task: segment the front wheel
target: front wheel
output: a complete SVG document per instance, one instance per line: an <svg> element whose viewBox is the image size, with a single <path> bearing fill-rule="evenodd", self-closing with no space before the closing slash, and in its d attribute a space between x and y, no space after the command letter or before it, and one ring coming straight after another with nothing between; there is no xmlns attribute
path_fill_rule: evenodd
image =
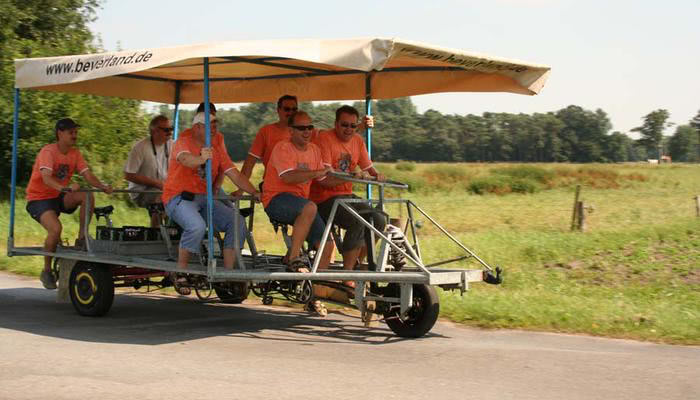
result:
<svg viewBox="0 0 700 400"><path fill-rule="evenodd" d="M248 282L225 282L223 283L214 284L214 291L221 301L222 303L233 304L240 304L247 298L250 292L250 287Z"/></svg>
<svg viewBox="0 0 700 400"><path fill-rule="evenodd" d="M114 297L114 285L111 266L85 262L78 262L72 269L69 282L69 289L71 301L75 309L80 315L87 316L101 316L106 314L111 307Z"/></svg>
<svg viewBox="0 0 700 400"><path fill-rule="evenodd" d="M413 284L413 305L408 311L406 316L402 318L400 315L400 306L394 306L384 314L385 321L391 330L400 337L415 338L421 337L430 331L436 322L439 314L439 298L436 291L433 286L422 284ZM391 284L394 288L395 296L398 297L400 292L398 284Z"/></svg>

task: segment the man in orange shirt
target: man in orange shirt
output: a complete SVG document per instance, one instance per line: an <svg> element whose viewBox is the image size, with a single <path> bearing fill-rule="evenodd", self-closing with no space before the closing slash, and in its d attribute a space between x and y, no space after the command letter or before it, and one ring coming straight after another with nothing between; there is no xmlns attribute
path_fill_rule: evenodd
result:
<svg viewBox="0 0 700 400"><path fill-rule="evenodd" d="M221 133L216 131L216 118L212 113L210 122L211 130L215 132L211 140L211 147L205 147L205 113L197 113L194 118L192 127L187 134L183 133L175 143L169 163L168 176L164 185L162 198L167 215L184 229L180 240L177 267L183 270L187 267L191 253L199 253L201 245L206 229L206 209L207 205L206 192L207 188L205 167L207 160L211 160L212 181L225 174L235 185L249 193L259 197L259 193L235 167L226 150ZM214 202L212 212L215 231L225 232L223 254L224 268L233 269L235 261L235 246L241 247L245 238L246 230L242 218L238 218L239 226L234 226L234 212L239 212L233 207L228 207L219 202ZM186 282L185 278L171 277L176 286ZM234 233L237 228L239 243L234 245ZM177 289L182 295L187 293Z"/></svg>
<svg viewBox="0 0 700 400"><path fill-rule="evenodd" d="M359 125L359 113L355 108L345 105L336 110L335 128L320 132L317 139L314 143L320 147L324 164L336 171L348 173L353 173L359 165L363 175L368 175L380 181L384 181L385 177L374 168L363 140L357 132ZM334 223L346 230L341 251L343 258L344 269L349 270L354 269L364 245L365 232L369 230L345 209L339 206L334 217ZM310 198L318 207L318 213L326 222L329 218L332 207L336 199L350 198L360 198L352 193L352 182L329 178L327 182L312 184ZM372 218L374 225L379 231L383 231L386 225L386 217L367 204L363 203L350 203L352 207L366 219Z"/></svg>
<svg viewBox="0 0 700 400"><path fill-rule="evenodd" d="M110 185L104 184L91 172L81 153L76 147L77 137L79 125L69 118L65 118L58 121L55 126L56 142L42 147L35 161L29 183L26 190L26 197L27 201L26 210L47 232L43 250L47 252L55 252L62 233L62 225L59 219L61 213L71 214L80 206L80 224L76 247L83 248L85 241L85 222L91 218L94 205L93 193L79 192L80 186L75 183L70 183L73 173L77 171L90 185L111 194L113 189ZM46 289L56 289L56 282L57 278L51 269L52 256L45 256L45 266L39 278ZM86 210L84 205L89 195L91 208Z"/></svg>
<svg viewBox="0 0 700 400"><path fill-rule="evenodd" d="M313 129L312 120L306 112L300 111L290 117L291 137L278 143L272 151L270 155L264 178L262 201L266 212L271 219L293 225L292 243L288 256L288 270L296 272L308 272L308 267L301 258L301 247L305 238L313 247L318 248L326 225L317 214L316 204L308 200L311 181L323 181L331 168L323 165L320 149L311 142ZM327 245L324 254L333 248ZM320 265L319 268L324 268L328 265ZM322 261L328 258L322 255Z"/></svg>

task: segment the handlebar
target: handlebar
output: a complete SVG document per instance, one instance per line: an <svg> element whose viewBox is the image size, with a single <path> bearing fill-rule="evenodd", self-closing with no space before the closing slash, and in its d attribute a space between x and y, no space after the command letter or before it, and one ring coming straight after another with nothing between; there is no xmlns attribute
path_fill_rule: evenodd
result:
<svg viewBox="0 0 700 400"><path fill-rule="evenodd" d="M408 185L403 183L391 180L379 181L375 179L366 179L358 178L348 173L334 172L336 171L328 173L328 176L330 176L347 181L358 183L368 184L387 187L393 188L404 189L408 189Z"/></svg>

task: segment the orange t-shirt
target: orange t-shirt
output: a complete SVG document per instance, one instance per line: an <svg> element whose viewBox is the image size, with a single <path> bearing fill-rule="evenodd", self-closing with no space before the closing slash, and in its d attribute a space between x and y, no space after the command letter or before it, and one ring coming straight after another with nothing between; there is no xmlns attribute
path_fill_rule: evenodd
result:
<svg viewBox="0 0 700 400"><path fill-rule="evenodd" d="M335 131L332 129L320 132L318 137L314 143L318 145L321 151L323 163L332 167L334 171L350 173L359 165L363 171L372 167L372 163L369 157L366 146L360 135L354 134L348 142L344 142L337 138ZM352 194L352 182L346 182L340 185L333 187L324 187L315 181L311 186L310 199L318 204L338 195L347 195Z"/></svg>
<svg viewBox="0 0 700 400"><path fill-rule="evenodd" d="M276 144L284 140L289 140L292 135L288 127L281 128L275 123L263 126L256 135L249 151L249 154L262 161L264 166L267 167L272 152Z"/></svg>
<svg viewBox="0 0 700 400"><path fill-rule="evenodd" d="M60 182L63 186L67 186L74 172L78 171L79 175L89 168L87 164L79 150L75 148L69 149L68 153L64 154L60 152L57 142L43 146L35 161L29 183L26 190L26 199L29 201L50 199L58 197L60 193L59 191L46 185L41 175L41 169L47 169L52 171L52 176Z"/></svg>
<svg viewBox="0 0 700 400"><path fill-rule="evenodd" d="M283 193L290 193L299 197L308 198L311 181L307 181L302 183L292 184L285 183L280 177L283 173L295 170L317 170L323 168L322 158L320 150L317 146L312 143L308 143L306 150L299 150L291 141L287 140L277 144L271 153L269 166L265 172L262 197L263 207L267 207L271 199L278 194Z"/></svg>
<svg viewBox="0 0 700 400"><path fill-rule="evenodd" d="M174 144L168 167L168 176L164 185L162 198L163 204L167 204L170 199L184 191L186 191L196 194L206 194L206 163L191 169L185 166L176 159L181 153L189 153L197 156L201 154L201 146L196 142L192 134L185 134L183 133ZM228 154L222 140L218 139L219 132L216 137L212 140L212 147L213 149L211 163L212 167L212 182L216 181L217 176L235 167Z"/></svg>

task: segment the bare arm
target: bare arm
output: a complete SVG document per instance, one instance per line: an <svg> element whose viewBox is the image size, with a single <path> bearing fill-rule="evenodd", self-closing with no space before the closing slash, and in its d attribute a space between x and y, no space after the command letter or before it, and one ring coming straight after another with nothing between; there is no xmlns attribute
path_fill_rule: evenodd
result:
<svg viewBox="0 0 700 400"><path fill-rule="evenodd" d="M259 200L260 193L241 172L234 168L230 168L225 174L235 185L244 191L250 194L256 196Z"/></svg>
<svg viewBox="0 0 700 400"><path fill-rule="evenodd" d="M162 190L163 188L164 181L160 180L153 179L143 175L132 173L125 172L125 179L130 182L150 187L154 187Z"/></svg>
<svg viewBox="0 0 700 400"><path fill-rule="evenodd" d="M283 173L280 177L282 181L288 184L292 184L301 183L327 175L327 174L333 170L327 166L325 168L317 170L294 170Z"/></svg>
<svg viewBox="0 0 700 400"><path fill-rule="evenodd" d="M82 175L89 184L96 188L104 190L108 194L112 193L113 189L110 185L104 184L88 169L83 172Z"/></svg>
<svg viewBox="0 0 700 400"><path fill-rule="evenodd" d="M249 180L252 174L252 171L258 159L252 155L248 154L241 169L240 173L244 176Z"/></svg>
<svg viewBox="0 0 700 400"><path fill-rule="evenodd" d="M194 168L205 163L207 160L212 158L212 148L211 147L207 148L202 148L200 156L196 156L190 153L186 152L180 153L177 157L177 161L186 167L190 168Z"/></svg>
<svg viewBox="0 0 700 400"><path fill-rule="evenodd" d="M57 179L52 176L52 171L43 167L41 170L40 170L43 182L48 186L52 188L60 191L68 187L74 188L75 184L64 187Z"/></svg>

